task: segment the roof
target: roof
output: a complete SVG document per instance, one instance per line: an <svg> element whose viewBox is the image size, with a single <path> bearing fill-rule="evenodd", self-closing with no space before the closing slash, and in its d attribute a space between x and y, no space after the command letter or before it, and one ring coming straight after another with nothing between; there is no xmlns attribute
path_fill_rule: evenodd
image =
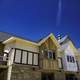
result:
<svg viewBox="0 0 80 80"><path fill-rule="evenodd" d="M62 45L68 42L69 41L70 41L74 44L73 42L69 36L70 35L67 35L65 36L59 40L58 41L60 45Z"/></svg>
<svg viewBox="0 0 80 80"><path fill-rule="evenodd" d="M60 46L59 50L62 51L63 51L67 48L69 44L67 43L65 44L64 44L61 46Z"/></svg>
<svg viewBox="0 0 80 80"><path fill-rule="evenodd" d="M6 39L2 40L5 45L7 43L10 42L10 41L15 40L15 39L24 40L25 42L29 42L36 45L40 45L45 42L50 36L54 43L55 42L55 44L57 47L59 45L57 40L54 35L51 33L48 36L44 37L44 38L37 42L34 42L34 41L27 39L15 35L17 35L9 34L9 33L1 32L2 34L0 34L2 39L2 35L5 35L3 36ZM7 37L7 38L6 38ZM54 40L53 39L54 39Z"/></svg>
<svg viewBox="0 0 80 80"><path fill-rule="evenodd" d="M14 34L6 32L0 32L0 41L2 42L12 37L14 37L26 40L33 42L34 42L38 43L35 41L33 41L29 39L23 38L25 37L18 36Z"/></svg>
<svg viewBox="0 0 80 80"><path fill-rule="evenodd" d="M68 36L67 35L65 36L59 40L57 41L60 43L64 42L67 38Z"/></svg>
<svg viewBox="0 0 80 80"><path fill-rule="evenodd" d="M0 32L0 42L2 42L10 38L11 37L13 36L5 32Z"/></svg>

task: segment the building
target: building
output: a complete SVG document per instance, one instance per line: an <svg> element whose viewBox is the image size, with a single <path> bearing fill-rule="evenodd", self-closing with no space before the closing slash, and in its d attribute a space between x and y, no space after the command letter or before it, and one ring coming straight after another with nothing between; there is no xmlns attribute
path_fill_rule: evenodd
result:
<svg viewBox="0 0 80 80"><path fill-rule="evenodd" d="M0 80L80 80L80 56L79 52L75 47L72 41L69 37L70 36L66 36L57 40L55 37L52 33L37 42L35 42L28 40L22 38L14 35L12 35L5 33L1 32L0 35L1 42L0 43Z"/></svg>

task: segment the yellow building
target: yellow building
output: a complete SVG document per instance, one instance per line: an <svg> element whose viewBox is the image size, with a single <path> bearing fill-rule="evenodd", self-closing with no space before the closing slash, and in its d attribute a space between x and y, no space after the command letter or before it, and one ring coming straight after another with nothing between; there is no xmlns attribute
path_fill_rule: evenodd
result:
<svg viewBox="0 0 80 80"><path fill-rule="evenodd" d="M2 41L0 43L0 80L80 80L80 56L79 52L75 47L73 43L69 37L70 36L66 36L57 40L53 34L52 33L47 36L39 41L37 42L35 42L28 40L23 39L23 38L8 34L4 33L0 33L0 36L3 35L1 38Z"/></svg>

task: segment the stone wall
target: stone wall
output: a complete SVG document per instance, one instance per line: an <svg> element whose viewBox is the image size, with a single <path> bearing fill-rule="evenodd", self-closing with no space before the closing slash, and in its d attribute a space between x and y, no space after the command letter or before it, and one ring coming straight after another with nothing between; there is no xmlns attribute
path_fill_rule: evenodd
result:
<svg viewBox="0 0 80 80"><path fill-rule="evenodd" d="M55 71L54 74L55 80L65 80L65 76L64 72Z"/></svg>
<svg viewBox="0 0 80 80"><path fill-rule="evenodd" d="M24 66L13 66L12 70L11 79L12 80L41 80L41 72L34 70L30 69L23 65Z"/></svg>
<svg viewBox="0 0 80 80"><path fill-rule="evenodd" d="M7 69L0 69L0 80L7 80Z"/></svg>
<svg viewBox="0 0 80 80"><path fill-rule="evenodd" d="M37 68L36 69L34 69L28 66L28 67L24 65L13 65L13 67L12 67L11 80L41 80L41 75L42 75L42 73L48 73L48 72L42 70L42 72L38 71ZM51 71L51 73L55 74L53 76L54 77L53 80L66 80L65 76L66 72L63 71L56 71L55 69L54 71ZM80 73L71 73L74 74L77 77L77 80L80 80ZM71 74L70 72L68 74ZM50 72L49 72L50 73ZM1 80L1 79L0 79ZM2 79L3 80L3 79Z"/></svg>

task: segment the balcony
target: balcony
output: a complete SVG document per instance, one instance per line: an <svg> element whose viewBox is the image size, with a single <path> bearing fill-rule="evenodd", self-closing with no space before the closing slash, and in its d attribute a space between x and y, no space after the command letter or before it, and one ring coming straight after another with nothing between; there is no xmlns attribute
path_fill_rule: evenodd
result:
<svg viewBox="0 0 80 80"><path fill-rule="evenodd" d="M8 57L6 56L0 56L0 68L6 68L7 67L7 63Z"/></svg>

